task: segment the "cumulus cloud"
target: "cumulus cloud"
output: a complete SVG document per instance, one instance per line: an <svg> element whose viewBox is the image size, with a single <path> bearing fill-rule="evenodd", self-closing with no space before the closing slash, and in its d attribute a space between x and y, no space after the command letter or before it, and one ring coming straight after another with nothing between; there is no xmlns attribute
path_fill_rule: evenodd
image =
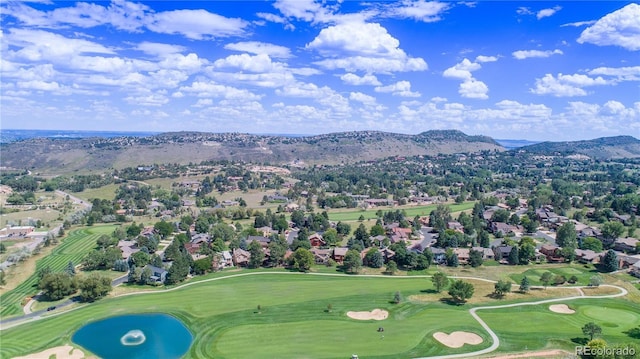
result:
<svg viewBox="0 0 640 359"><path fill-rule="evenodd" d="M605 85L609 83L601 77L593 78L582 74L566 75L560 73L556 76L547 73L543 78L536 79L535 88L530 90L532 93L540 95L552 95L558 97L565 97L584 96L588 93L582 88L585 87L599 85Z"/></svg>
<svg viewBox="0 0 640 359"><path fill-rule="evenodd" d="M640 50L640 5L632 3L601 18L593 25L583 31L577 41L579 44L588 43L600 46L619 46L631 51L636 51Z"/></svg>
<svg viewBox="0 0 640 359"><path fill-rule="evenodd" d="M367 74L361 76L351 73L347 73L340 76L340 79L344 82L350 85L354 85L356 86L361 85L365 85L380 86L381 84L375 75Z"/></svg>
<svg viewBox="0 0 640 359"><path fill-rule="evenodd" d="M359 92L351 92L349 98L350 100L355 101L362 103L366 105L375 105L376 101L375 97L367 95L363 93Z"/></svg>
<svg viewBox="0 0 640 359"><path fill-rule="evenodd" d="M513 57L519 60L530 58L547 58L553 55L557 54L562 55L564 52L558 49L552 50L548 50L544 51L538 50L519 50L512 53Z"/></svg>
<svg viewBox="0 0 640 359"><path fill-rule="evenodd" d="M588 72L589 75L601 75L615 77L617 81L640 81L640 66L633 66L631 67L621 67L617 68L607 67L600 67L593 69Z"/></svg>
<svg viewBox="0 0 640 359"><path fill-rule="evenodd" d="M329 69L341 68L350 71L362 70L369 73L386 73L400 71L421 71L427 69L427 63L421 58L411 58L399 46L399 41L388 33L386 29L377 23L350 22L327 27L321 30L319 35L312 41L306 45L307 49L314 50L328 58L315 63Z"/></svg>
<svg viewBox="0 0 640 359"><path fill-rule="evenodd" d="M387 16L398 18L407 18L428 23L431 22L436 22L441 20L441 14L450 8L450 4L443 2L419 0L402 0L399 5L395 3L389 6L386 12Z"/></svg>
<svg viewBox="0 0 640 359"><path fill-rule="evenodd" d="M443 76L449 78L458 79L463 81L459 87L459 93L462 97L478 99L488 99L488 94L489 88L485 83L474 78L471 72L479 70L482 67L479 63L470 61L469 59L465 58L459 63L447 69L443 72ZM480 62L490 62L497 61L497 57L478 56L476 60Z"/></svg>
<svg viewBox="0 0 640 359"><path fill-rule="evenodd" d="M552 16L563 8L559 7L561 6L554 6L556 7L543 9L537 12L536 15L537 19L539 20L543 18Z"/></svg>
<svg viewBox="0 0 640 359"><path fill-rule="evenodd" d="M136 50L138 50L151 55L161 56L166 55L174 54L183 52L187 49L185 47L178 45L161 43L149 42L142 42L136 46Z"/></svg>
<svg viewBox="0 0 640 359"><path fill-rule="evenodd" d="M260 42L256 41L247 41L245 42L229 43L224 46L225 49L256 54L265 54L273 58L279 58L283 59L290 58L291 54L289 48L269 43Z"/></svg>
<svg viewBox="0 0 640 359"><path fill-rule="evenodd" d="M238 18L229 18L201 9L195 10L176 10L157 13L150 16L151 20L147 23L146 27L150 30L158 33L171 34L180 34L191 39L198 40L240 35L244 32L244 28L248 26L248 22Z"/></svg>
<svg viewBox="0 0 640 359"><path fill-rule="evenodd" d="M419 97L422 95L418 92L411 91L411 83L408 81L399 81L395 83L385 86L379 86L374 88L375 92L387 93L391 93L396 96L407 97Z"/></svg>
<svg viewBox="0 0 640 359"><path fill-rule="evenodd" d="M596 23L596 21L594 20L591 20L587 21L583 21L568 23L560 25L562 27L579 27L592 25Z"/></svg>

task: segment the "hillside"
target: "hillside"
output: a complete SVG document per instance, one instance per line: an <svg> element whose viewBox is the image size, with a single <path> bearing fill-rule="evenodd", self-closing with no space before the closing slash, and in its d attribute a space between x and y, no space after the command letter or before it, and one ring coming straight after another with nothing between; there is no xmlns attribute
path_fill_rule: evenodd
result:
<svg viewBox="0 0 640 359"><path fill-rule="evenodd" d="M483 136L469 136L459 131L448 130L444 131L430 131L415 135L410 135L373 131L343 132L304 137L266 136L236 133L217 133L183 132L165 133L148 137L127 137L68 139L36 138L0 145L2 166L43 172L62 173L93 171L157 163L196 163L206 160L235 160L253 162L288 163L294 161L310 164L328 163L332 164L371 160L393 156L429 155L476 152L487 150L505 150L491 138Z"/></svg>
<svg viewBox="0 0 640 359"><path fill-rule="evenodd" d="M531 153L551 155L556 154L566 155L577 154L585 155L595 159L635 158L640 158L640 140L630 136L617 136L613 137L606 137L589 140L561 142L544 142L522 147L520 149Z"/></svg>

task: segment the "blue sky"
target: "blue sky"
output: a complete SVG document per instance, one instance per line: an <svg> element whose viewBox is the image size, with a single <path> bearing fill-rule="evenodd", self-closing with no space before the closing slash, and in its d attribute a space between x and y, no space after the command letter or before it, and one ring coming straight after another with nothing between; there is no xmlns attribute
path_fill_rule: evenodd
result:
<svg viewBox="0 0 640 359"><path fill-rule="evenodd" d="M631 2L599 1L514 2L506 1L444 2L422 0L317 2L311 0L134 2L122 0L90 2L8 1L0 5L1 26L1 110L1 128L86 130L183 131L313 134L358 130L376 130L413 134L433 129L453 129L500 138L539 140L574 140L626 134L640 137L640 5Z"/></svg>

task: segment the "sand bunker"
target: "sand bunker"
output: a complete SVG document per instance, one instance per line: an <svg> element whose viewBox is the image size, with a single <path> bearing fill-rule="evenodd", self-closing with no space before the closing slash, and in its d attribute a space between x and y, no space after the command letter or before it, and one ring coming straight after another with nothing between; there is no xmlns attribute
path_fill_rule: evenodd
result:
<svg viewBox="0 0 640 359"><path fill-rule="evenodd" d="M379 309L375 309L371 311L362 311L358 312L352 311L347 312L347 316L353 319L360 320L382 320L387 319L388 315L388 311Z"/></svg>
<svg viewBox="0 0 640 359"><path fill-rule="evenodd" d="M550 305L549 308L552 311L557 313L566 314L574 314L575 312L576 311L570 308L565 304L556 304L554 305Z"/></svg>
<svg viewBox="0 0 640 359"><path fill-rule="evenodd" d="M84 352L78 349L74 349L71 345L66 345L48 349L39 353L35 353L25 356L12 358L15 359L36 359L49 358L53 355L57 359L80 359L85 358Z"/></svg>
<svg viewBox="0 0 640 359"><path fill-rule="evenodd" d="M476 345L482 343L483 339L478 335L474 333L468 332L457 331L450 334L448 334L441 332L437 332L433 334L433 337L441 343L448 347L453 348L459 348L466 344Z"/></svg>

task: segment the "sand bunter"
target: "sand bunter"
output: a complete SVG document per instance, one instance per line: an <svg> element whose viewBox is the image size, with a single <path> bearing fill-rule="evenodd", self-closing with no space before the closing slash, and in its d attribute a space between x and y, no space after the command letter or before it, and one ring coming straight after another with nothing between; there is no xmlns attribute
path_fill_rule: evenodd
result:
<svg viewBox="0 0 640 359"><path fill-rule="evenodd" d="M351 311L347 312L347 316L353 319L360 320L385 320L388 316L388 311L379 309L376 308L371 311Z"/></svg>

